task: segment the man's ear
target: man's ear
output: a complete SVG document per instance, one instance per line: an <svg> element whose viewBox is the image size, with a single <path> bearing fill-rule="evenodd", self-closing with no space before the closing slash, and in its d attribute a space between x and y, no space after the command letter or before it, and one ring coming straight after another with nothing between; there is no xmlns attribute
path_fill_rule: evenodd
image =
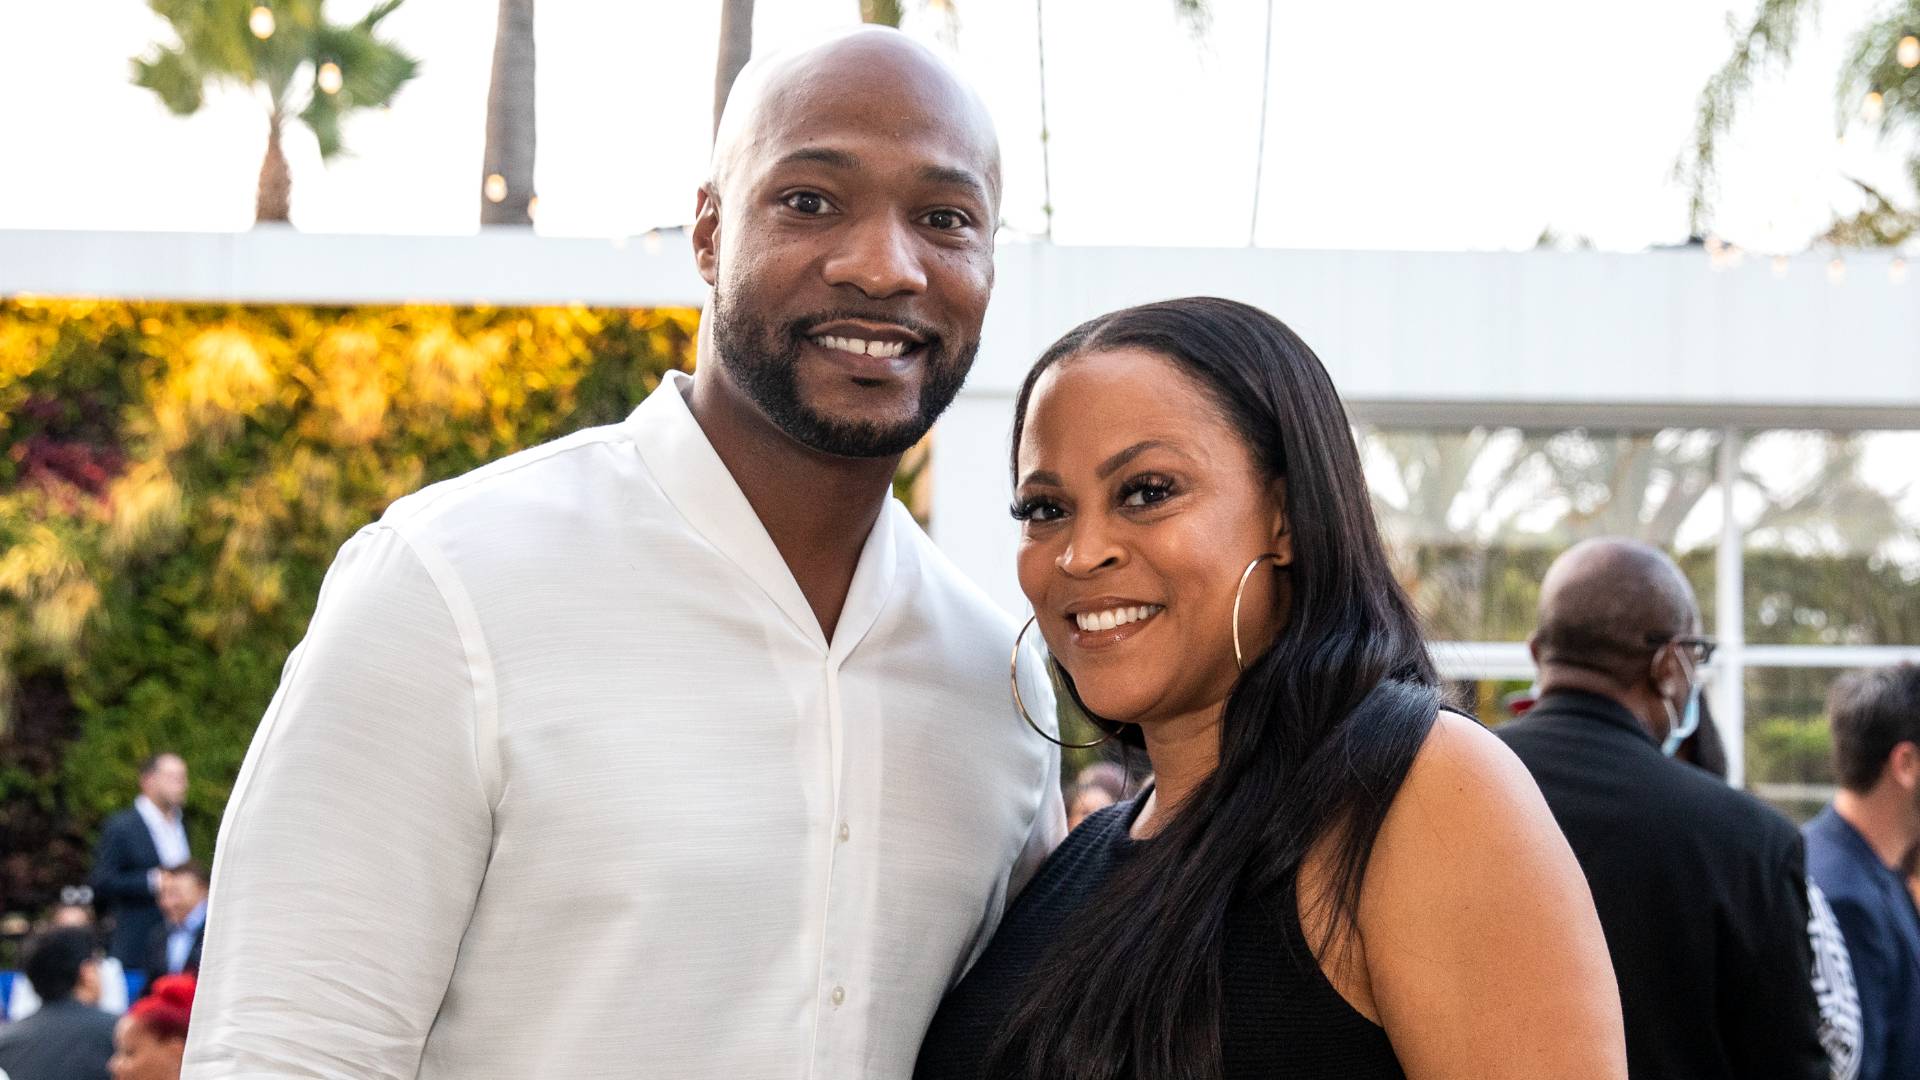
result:
<svg viewBox="0 0 1920 1080"><path fill-rule="evenodd" d="M1289 566L1293 563L1292 534L1287 509L1287 490L1285 478L1277 478L1270 487L1270 496L1273 506L1273 520L1271 524L1271 552L1278 556L1280 565Z"/></svg>
<svg viewBox="0 0 1920 1080"><path fill-rule="evenodd" d="M709 286L716 286L719 254L719 199L711 184L705 184L698 191L696 205L696 217L691 230L691 239L699 273Z"/></svg>
<svg viewBox="0 0 1920 1080"><path fill-rule="evenodd" d="M1886 771L1908 791L1920 789L1920 746L1910 740L1897 743L1889 757Z"/></svg>
<svg viewBox="0 0 1920 1080"><path fill-rule="evenodd" d="M1661 646L1653 661L1653 674L1656 687L1663 696L1676 696L1686 688L1688 680L1687 668L1681 658L1679 649L1675 647Z"/></svg>

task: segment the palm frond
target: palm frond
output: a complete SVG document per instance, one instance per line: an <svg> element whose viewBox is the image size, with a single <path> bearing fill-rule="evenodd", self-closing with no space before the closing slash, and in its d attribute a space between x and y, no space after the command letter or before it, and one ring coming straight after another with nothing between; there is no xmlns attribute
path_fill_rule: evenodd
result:
<svg viewBox="0 0 1920 1080"><path fill-rule="evenodd" d="M132 62L133 72L132 81L137 85L153 91L171 113L184 116L197 112L204 100L204 74L196 69L182 50L157 45L146 57L135 57Z"/></svg>
<svg viewBox="0 0 1920 1080"><path fill-rule="evenodd" d="M1744 29L1735 24L1730 26L1736 42L1733 53L1706 83L1700 94L1693 144L1676 162L1674 175L1688 184L1690 191L1690 217L1696 234L1702 231L1713 189L1716 143L1733 124L1739 102L1749 90L1757 73L1772 65L1789 65L1805 22L1817 14L1820 0L1761 0L1752 21Z"/></svg>

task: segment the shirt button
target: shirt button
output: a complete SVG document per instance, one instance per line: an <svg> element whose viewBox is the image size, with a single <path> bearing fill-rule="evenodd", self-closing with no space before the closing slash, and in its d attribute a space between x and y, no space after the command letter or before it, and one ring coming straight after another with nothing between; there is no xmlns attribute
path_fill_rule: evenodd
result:
<svg viewBox="0 0 1920 1080"><path fill-rule="evenodd" d="M838 835L840 841L844 842L850 840L850 826L844 822L839 826Z"/></svg>
<svg viewBox="0 0 1920 1080"><path fill-rule="evenodd" d="M846 997L846 993L843 987L837 986L833 988L830 996L832 1002L835 1006L839 1006L843 1004Z"/></svg>

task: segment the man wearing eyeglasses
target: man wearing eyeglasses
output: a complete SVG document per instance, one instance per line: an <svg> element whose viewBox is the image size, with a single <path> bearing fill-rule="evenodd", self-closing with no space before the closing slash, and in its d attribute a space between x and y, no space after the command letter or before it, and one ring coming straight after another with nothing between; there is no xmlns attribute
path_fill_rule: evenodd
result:
<svg viewBox="0 0 1920 1080"><path fill-rule="evenodd" d="M1715 643L1701 635L1698 604L1682 572L1666 554L1633 540L1606 538L1579 543L1554 562L1542 583L1538 625L1528 644L1539 671L1540 700L1498 733L1530 769L1589 880L1619 981L1631 1077L1645 1078L1826 1080L1830 1066L1818 1034L1819 1014L1813 987L1803 843L1796 828L1765 804L1672 757L1699 724L1702 691Z"/></svg>

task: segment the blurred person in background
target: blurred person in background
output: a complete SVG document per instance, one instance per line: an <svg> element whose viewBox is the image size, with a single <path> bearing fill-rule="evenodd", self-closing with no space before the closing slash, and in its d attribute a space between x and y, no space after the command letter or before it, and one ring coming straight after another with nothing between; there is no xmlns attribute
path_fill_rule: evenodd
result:
<svg viewBox="0 0 1920 1080"><path fill-rule="evenodd" d="M197 982L192 975L165 975L156 980L147 996L136 1002L118 1022L113 1032L113 1052L108 1064L111 1080L179 1080Z"/></svg>
<svg viewBox="0 0 1920 1080"><path fill-rule="evenodd" d="M84 929L98 945L98 929L91 907L82 897L91 896L91 890L83 885L62 889L63 901L51 908L36 929L40 932L58 929ZM96 1005L101 1011L117 1016L127 1009L129 996L125 970L117 959L106 956L98 959L99 995ZM40 1009L42 1001L27 978L14 978L6 1007L5 1016L12 1020L23 1020Z"/></svg>
<svg viewBox="0 0 1920 1080"><path fill-rule="evenodd" d="M1920 845L1920 667L1909 665L1844 674L1831 688L1828 705L1835 771L1840 787L1831 804L1804 827L1810 872L1834 910L1850 959L1861 1007L1861 1080L1910 1080L1920 1076L1920 921L1906 871Z"/></svg>
<svg viewBox="0 0 1920 1080"><path fill-rule="evenodd" d="M1117 801L1105 786L1085 782L1076 784L1066 795L1065 800L1068 830L1076 828L1080 823L1095 812L1113 804Z"/></svg>
<svg viewBox="0 0 1920 1080"><path fill-rule="evenodd" d="M23 969L43 1004L33 1015L0 1028L0 1074L12 1080L107 1080L107 1060L113 1052L114 1017L97 1008L101 981L96 943L90 930L78 928L48 930L29 944Z"/></svg>
<svg viewBox="0 0 1920 1080"><path fill-rule="evenodd" d="M1530 769L1586 873L1619 984L1632 1077L1701 1080L1828 1080L1832 1066L1819 1035L1804 847L1794 826L1765 804L1672 757L1699 726L1703 669L1715 646L1700 634L1699 607L1683 574L1666 554L1634 540L1603 538L1578 543L1553 562L1541 584L1538 625L1529 641L1542 692L1533 708L1495 731Z"/></svg>
<svg viewBox="0 0 1920 1080"><path fill-rule="evenodd" d="M200 965L208 892L208 873L198 861L191 860L165 873L158 901L164 920L163 925L155 929L149 945L145 967L150 978L156 979L163 975L197 971Z"/></svg>
<svg viewBox="0 0 1920 1080"><path fill-rule="evenodd" d="M182 817L188 790L188 768L179 754L164 752L148 757L139 770L139 793L132 806L109 817L101 828L90 882L102 918L110 920L112 931L110 955L130 969L141 969L146 964L149 941L163 920L157 903L162 871L187 862L192 856Z"/></svg>

